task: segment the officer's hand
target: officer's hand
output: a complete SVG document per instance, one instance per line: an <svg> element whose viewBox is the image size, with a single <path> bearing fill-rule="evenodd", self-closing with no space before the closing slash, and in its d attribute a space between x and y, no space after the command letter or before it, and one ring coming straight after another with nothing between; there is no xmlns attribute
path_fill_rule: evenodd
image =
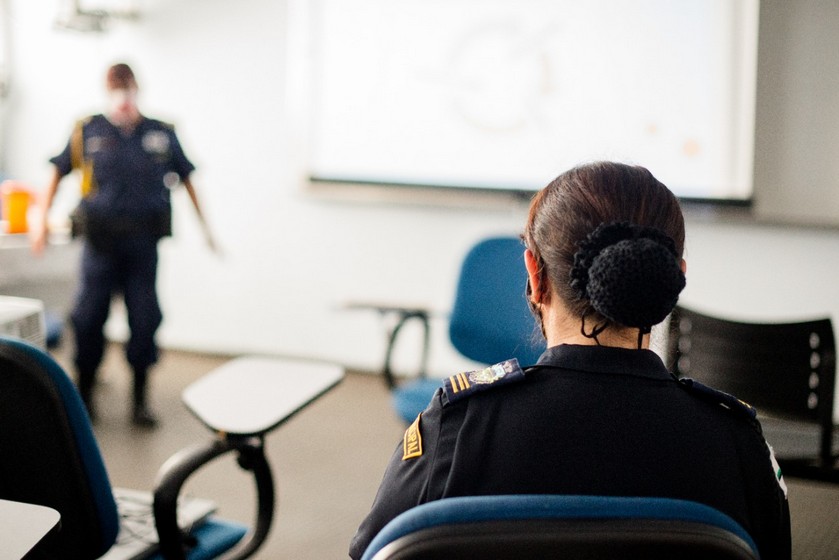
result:
<svg viewBox="0 0 839 560"><path fill-rule="evenodd" d="M44 219L41 224L40 222L30 229L29 239L31 252L38 257L42 255L47 244L49 235L48 226Z"/></svg>
<svg viewBox="0 0 839 560"><path fill-rule="evenodd" d="M216 242L212 233L206 223L207 222L201 221L202 228L205 238L207 245L212 252L218 256L222 256L222 252L220 248Z"/></svg>

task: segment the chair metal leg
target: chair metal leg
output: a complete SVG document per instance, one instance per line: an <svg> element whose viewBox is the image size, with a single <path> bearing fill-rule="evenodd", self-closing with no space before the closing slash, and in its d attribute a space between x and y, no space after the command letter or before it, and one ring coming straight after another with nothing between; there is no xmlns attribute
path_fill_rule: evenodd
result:
<svg viewBox="0 0 839 560"><path fill-rule="evenodd" d="M253 554L266 539L272 523L275 503L273 475L264 453L264 440L260 437L220 437L210 442L185 449L171 457L160 469L154 495L154 516L159 538L161 555L168 560L185 560L185 538L177 524L177 499L183 484L193 473L205 464L233 450L238 453L237 461L242 468L253 472L257 493L257 517L255 525L247 540L239 544L228 559L245 559Z"/></svg>
<svg viewBox="0 0 839 560"><path fill-rule="evenodd" d="M419 377L426 377L430 340L430 333L429 314L426 310L420 309L404 309L398 311L399 315L399 319L397 323L389 334L383 370L384 377L389 389L393 389L396 385L392 370L391 364L393 351L398 335L400 331L407 321L414 319L419 320L423 328L423 344L420 364Z"/></svg>

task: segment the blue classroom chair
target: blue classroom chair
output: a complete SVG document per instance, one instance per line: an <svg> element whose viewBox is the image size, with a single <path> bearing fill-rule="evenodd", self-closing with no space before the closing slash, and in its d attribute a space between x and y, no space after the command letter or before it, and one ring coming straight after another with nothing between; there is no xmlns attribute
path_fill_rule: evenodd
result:
<svg viewBox="0 0 839 560"><path fill-rule="evenodd" d="M481 240L468 251L461 266L449 324L449 338L455 349L466 358L488 365L516 357L523 367L534 365L544 350L545 344L537 332L537 326L528 306L525 293L526 279L523 255L525 247L517 237L500 236ZM409 424L427 406L435 390L442 385L440 379L429 379L423 371L417 378L397 382L391 372L390 357L395 340L400 328L407 320L418 318L424 322L427 346L428 317L426 311L418 309L405 309L391 336L385 361L385 379L391 389L394 409L402 420Z"/></svg>
<svg viewBox="0 0 839 560"><path fill-rule="evenodd" d="M694 502L665 498L547 495L499 495L448 498L419 505L396 517L379 532L363 555L362 560L473 560L477 558L510 559L631 559L660 560L677 558L681 560L757 560L759 556L753 539L738 523L714 508Z"/></svg>
<svg viewBox="0 0 839 560"><path fill-rule="evenodd" d="M120 528L120 517L107 472L86 411L73 383L59 365L44 351L22 340L0 336L0 491L0 498L51 507L60 513L60 529L48 535L27 558L70 558L84 560L99 558L115 545ZM160 541L157 558L168 560L202 560L214 558L230 550L233 558L246 558L257 550L267 535L273 514L274 490L272 475L259 438L227 438L185 450L173 457L160 472L154 503L154 518ZM177 525L178 493L187 477L213 459L228 452L237 452L241 466L253 472L258 496L258 512L254 528L211 516L186 534Z"/></svg>

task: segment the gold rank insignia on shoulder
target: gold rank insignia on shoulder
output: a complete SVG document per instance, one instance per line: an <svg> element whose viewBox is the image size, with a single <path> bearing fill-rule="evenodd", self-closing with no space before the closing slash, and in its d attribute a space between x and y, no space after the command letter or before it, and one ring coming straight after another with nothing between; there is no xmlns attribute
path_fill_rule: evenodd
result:
<svg viewBox="0 0 839 560"><path fill-rule="evenodd" d="M412 424L407 429L404 435L403 442L403 461L409 459L419 457L423 454L422 443L422 439L420 430L421 412Z"/></svg>
<svg viewBox="0 0 839 560"><path fill-rule="evenodd" d="M444 383L444 389L449 402L454 402L477 392L501 385L520 380L524 378L524 374L516 358L514 358L488 367L483 369L470 372L459 373L448 378Z"/></svg>

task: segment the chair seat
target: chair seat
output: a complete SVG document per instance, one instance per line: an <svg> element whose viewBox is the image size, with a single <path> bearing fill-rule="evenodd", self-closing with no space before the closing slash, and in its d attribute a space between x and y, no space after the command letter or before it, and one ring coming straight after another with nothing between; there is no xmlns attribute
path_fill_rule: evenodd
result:
<svg viewBox="0 0 839 560"><path fill-rule="evenodd" d="M239 523L214 517L212 517L193 530L190 534L195 540L196 544L187 554L187 560L211 560L231 549L247 534L248 527ZM151 557L152 560L163 560L163 555L156 554Z"/></svg>
<svg viewBox="0 0 839 560"><path fill-rule="evenodd" d="M406 423L410 423L414 421L419 413L421 412L428 406L435 391L443 385L441 379L429 379L423 378L405 382L394 389L391 394L393 407L397 414Z"/></svg>

